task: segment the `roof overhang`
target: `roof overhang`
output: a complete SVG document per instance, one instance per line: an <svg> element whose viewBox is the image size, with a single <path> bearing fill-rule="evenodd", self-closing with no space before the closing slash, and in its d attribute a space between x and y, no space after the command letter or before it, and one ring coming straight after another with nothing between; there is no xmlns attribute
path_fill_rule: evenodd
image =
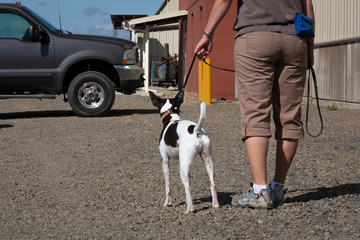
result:
<svg viewBox="0 0 360 240"><path fill-rule="evenodd" d="M111 19L113 26L114 29L126 29L129 27L127 26L130 20L138 18L143 18L148 16L146 15L137 15L131 14L133 15L111 15Z"/></svg>
<svg viewBox="0 0 360 240"><path fill-rule="evenodd" d="M152 27L174 23L176 23L182 18L186 17L188 13L187 10L183 10L179 11L173 12L163 14L146 17L138 18L130 20L130 24L133 29L145 29L146 25L150 25Z"/></svg>

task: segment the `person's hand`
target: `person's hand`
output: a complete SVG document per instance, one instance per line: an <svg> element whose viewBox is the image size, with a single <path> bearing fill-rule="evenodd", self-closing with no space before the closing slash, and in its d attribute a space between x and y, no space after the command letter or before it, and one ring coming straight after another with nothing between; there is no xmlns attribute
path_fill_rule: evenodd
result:
<svg viewBox="0 0 360 240"><path fill-rule="evenodd" d="M196 46L195 51L195 55L197 52L197 57L202 60L206 59L207 55L208 56L212 49L212 39L204 35L202 37Z"/></svg>

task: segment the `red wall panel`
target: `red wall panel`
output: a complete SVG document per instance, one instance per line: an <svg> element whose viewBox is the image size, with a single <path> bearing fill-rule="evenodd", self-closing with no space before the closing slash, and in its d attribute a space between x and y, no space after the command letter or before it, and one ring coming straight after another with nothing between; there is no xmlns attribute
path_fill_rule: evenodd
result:
<svg viewBox="0 0 360 240"><path fill-rule="evenodd" d="M179 10L188 10L186 41L186 74L190 66L194 54L194 50L197 43L202 36L202 32L205 26L215 0L181 0L179 3ZM213 52L208 56L211 60L212 65L230 69L234 69L233 53L234 37L236 33L232 28L236 18L236 1L234 1L229 11L217 28L214 34L213 41ZM235 77L234 73L224 71L212 68L211 70L212 98L221 99L235 99ZM187 90L191 92L198 92L198 61L196 61L187 84Z"/></svg>

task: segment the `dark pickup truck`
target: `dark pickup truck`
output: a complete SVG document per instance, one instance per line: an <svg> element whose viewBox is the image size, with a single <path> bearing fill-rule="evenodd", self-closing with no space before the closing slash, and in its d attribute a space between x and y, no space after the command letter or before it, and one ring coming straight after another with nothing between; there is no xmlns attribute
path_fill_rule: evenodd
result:
<svg viewBox="0 0 360 240"><path fill-rule="evenodd" d="M54 98L58 95L63 94L65 103L68 100L73 110L77 115L87 117L104 115L110 111L115 99L115 91L127 94L135 93L137 88L142 87L144 83L143 69L138 66L138 51L136 43L123 39L99 36L81 35L72 34L58 29L29 9L19 4L0 4L0 99L11 98Z"/></svg>

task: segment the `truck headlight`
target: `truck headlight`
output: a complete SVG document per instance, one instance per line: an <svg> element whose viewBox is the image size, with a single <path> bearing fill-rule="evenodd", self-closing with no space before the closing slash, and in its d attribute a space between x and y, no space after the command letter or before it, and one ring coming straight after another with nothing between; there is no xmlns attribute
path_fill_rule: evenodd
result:
<svg viewBox="0 0 360 240"><path fill-rule="evenodd" d="M123 64L135 64L136 62L135 56L136 57L135 53L135 49L127 49L129 50L125 50L123 56Z"/></svg>

